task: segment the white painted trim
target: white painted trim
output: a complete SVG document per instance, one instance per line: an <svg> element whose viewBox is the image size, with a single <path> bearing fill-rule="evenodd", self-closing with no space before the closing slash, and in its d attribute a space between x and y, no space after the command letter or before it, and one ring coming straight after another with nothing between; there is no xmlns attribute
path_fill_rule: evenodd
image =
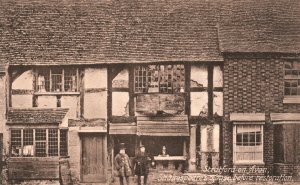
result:
<svg viewBox="0 0 300 185"><path fill-rule="evenodd" d="M96 130L78 130L78 133L107 133L107 130L100 130L94 129Z"/></svg>
<svg viewBox="0 0 300 185"><path fill-rule="evenodd" d="M230 121L265 121L265 113L231 113L230 116Z"/></svg>
<svg viewBox="0 0 300 185"><path fill-rule="evenodd" d="M236 125L263 125L266 123L263 121L234 121L233 124Z"/></svg>
<svg viewBox="0 0 300 185"><path fill-rule="evenodd" d="M278 122L273 122L273 125L277 125L290 124L300 124L300 121L280 121Z"/></svg>
<svg viewBox="0 0 300 185"><path fill-rule="evenodd" d="M234 165L238 165L247 164L247 165L252 164L250 165L259 164L264 164L264 127L262 123L261 125L261 143L260 148L262 152L262 161L258 160L252 161L236 161L236 133L237 125L239 124L237 124L233 126L233 163ZM248 123L251 125L251 122Z"/></svg>
<svg viewBox="0 0 300 185"><path fill-rule="evenodd" d="M300 104L300 96L284 96L283 103L286 104Z"/></svg>
<svg viewBox="0 0 300 185"><path fill-rule="evenodd" d="M285 121L283 122L290 121L300 121L300 113L272 113L270 114L271 120L271 121L275 122L276 121Z"/></svg>

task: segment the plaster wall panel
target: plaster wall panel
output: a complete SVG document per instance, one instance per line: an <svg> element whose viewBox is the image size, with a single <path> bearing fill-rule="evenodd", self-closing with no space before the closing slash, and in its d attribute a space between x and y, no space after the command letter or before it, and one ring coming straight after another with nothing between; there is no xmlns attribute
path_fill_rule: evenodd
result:
<svg viewBox="0 0 300 185"><path fill-rule="evenodd" d="M207 116L208 110L208 93L206 92L191 92L191 115L194 116Z"/></svg>
<svg viewBox="0 0 300 185"><path fill-rule="evenodd" d="M84 98L84 117L88 119L97 118L107 118L107 91L102 91L104 92L94 93L85 93Z"/></svg>
<svg viewBox="0 0 300 185"><path fill-rule="evenodd" d="M39 108L56 108L57 106L57 97L55 96L39 96L37 101L39 102L37 103Z"/></svg>
<svg viewBox="0 0 300 185"><path fill-rule="evenodd" d="M119 72L117 76L112 80L112 87L115 88L128 88L129 86L129 73L128 69L123 69L123 70Z"/></svg>
<svg viewBox="0 0 300 185"><path fill-rule="evenodd" d="M107 69L105 68L86 68L85 71L85 78L84 83L85 89L92 88L107 88Z"/></svg>
<svg viewBox="0 0 300 185"><path fill-rule="evenodd" d="M79 98L76 96L62 96L61 99L61 107L64 108L69 108L68 118L69 117L71 119L76 119L78 114L79 106Z"/></svg>
<svg viewBox="0 0 300 185"><path fill-rule="evenodd" d="M69 131L68 135L69 141L69 151L68 151L70 156L69 160L72 177L79 177L80 175L80 153L81 143L80 138L78 133L79 127L69 127Z"/></svg>
<svg viewBox="0 0 300 185"><path fill-rule="evenodd" d="M223 92L214 92L213 95L213 110L214 114L218 114L219 116L223 116Z"/></svg>
<svg viewBox="0 0 300 185"><path fill-rule="evenodd" d="M32 107L33 103L32 102L32 95L12 95L11 99L12 98L11 102L12 100L12 107L15 108L28 108Z"/></svg>
<svg viewBox="0 0 300 185"><path fill-rule="evenodd" d="M213 86L216 87L223 87L223 73L221 67L222 66L214 66L213 73Z"/></svg>
<svg viewBox="0 0 300 185"><path fill-rule="evenodd" d="M29 90L33 90L33 74L32 70L28 70L23 73L12 82L12 89L16 89Z"/></svg>
<svg viewBox="0 0 300 185"><path fill-rule="evenodd" d="M129 116L129 93L125 92L113 92L112 95L112 115L115 116Z"/></svg>
<svg viewBox="0 0 300 185"><path fill-rule="evenodd" d="M193 65L195 66L191 66L191 83L190 81L191 87L207 87L208 83L208 75L207 66L205 65Z"/></svg>

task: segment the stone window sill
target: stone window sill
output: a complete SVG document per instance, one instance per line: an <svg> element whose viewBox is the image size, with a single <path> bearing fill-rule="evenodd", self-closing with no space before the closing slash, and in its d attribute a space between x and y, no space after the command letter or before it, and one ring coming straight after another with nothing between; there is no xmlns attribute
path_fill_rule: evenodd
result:
<svg viewBox="0 0 300 185"><path fill-rule="evenodd" d="M285 96L283 100L283 103L286 104L300 104L300 96Z"/></svg>

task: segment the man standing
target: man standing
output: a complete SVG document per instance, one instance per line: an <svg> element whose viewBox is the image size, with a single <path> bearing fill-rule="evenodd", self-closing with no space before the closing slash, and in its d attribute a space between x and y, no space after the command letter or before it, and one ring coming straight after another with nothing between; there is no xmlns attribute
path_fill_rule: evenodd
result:
<svg viewBox="0 0 300 185"><path fill-rule="evenodd" d="M139 176L138 177L138 185L141 185L141 176L144 176L144 185L148 184L147 183L148 176L149 172L149 160L152 160L153 162L153 159L150 155L145 152L145 146L141 144L139 152L134 160L134 167L135 175Z"/></svg>
<svg viewBox="0 0 300 185"><path fill-rule="evenodd" d="M131 175L131 165L130 160L128 156L125 152L125 145L124 143L120 143L120 149L118 154L116 155L115 160L115 165L116 169L118 172L119 179L120 181L120 185L124 185L124 178L126 179L127 185L130 185L129 178Z"/></svg>

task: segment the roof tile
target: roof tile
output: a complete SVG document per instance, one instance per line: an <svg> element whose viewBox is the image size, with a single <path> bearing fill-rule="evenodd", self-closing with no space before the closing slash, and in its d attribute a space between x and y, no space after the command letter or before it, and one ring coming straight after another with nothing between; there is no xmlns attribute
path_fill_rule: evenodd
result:
<svg viewBox="0 0 300 185"><path fill-rule="evenodd" d="M22 109L10 108L8 112L7 124L60 124L65 117L69 109L65 108L57 108L53 109L45 108L34 108Z"/></svg>

